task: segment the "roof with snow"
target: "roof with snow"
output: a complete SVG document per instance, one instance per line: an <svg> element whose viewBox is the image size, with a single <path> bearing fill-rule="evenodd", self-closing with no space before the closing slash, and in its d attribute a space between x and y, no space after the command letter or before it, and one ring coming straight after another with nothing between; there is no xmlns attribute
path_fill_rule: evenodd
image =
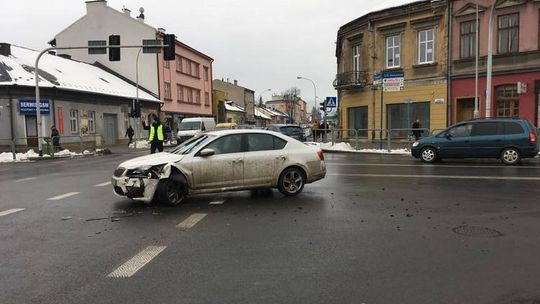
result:
<svg viewBox="0 0 540 304"><path fill-rule="evenodd" d="M241 107L237 105L232 101L225 101L225 109L226 111L237 112L245 112L244 108Z"/></svg>
<svg viewBox="0 0 540 304"><path fill-rule="evenodd" d="M263 110L259 107L257 105L254 109L254 115L263 119L270 120L271 120L271 117L265 114Z"/></svg>
<svg viewBox="0 0 540 304"><path fill-rule="evenodd" d="M137 88L124 80L93 65L64 58L46 53L41 58L39 64L39 86L80 92L100 94L133 99L137 97ZM27 48L11 45L11 55L7 56L0 55L0 86L16 85L21 86L35 87L35 62L39 52ZM138 99L155 102L162 102L157 98L139 89L138 94Z"/></svg>

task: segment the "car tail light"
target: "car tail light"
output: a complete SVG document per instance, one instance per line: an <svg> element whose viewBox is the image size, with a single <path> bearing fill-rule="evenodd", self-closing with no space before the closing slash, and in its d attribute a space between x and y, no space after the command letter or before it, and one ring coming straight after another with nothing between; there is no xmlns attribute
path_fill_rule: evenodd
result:
<svg viewBox="0 0 540 304"><path fill-rule="evenodd" d="M536 135L532 132L530 132L529 135L529 143L532 145L536 144L537 139Z"/></svg>
<svg viewBox="0 0 540 304"><path fill-rule="evenodd" d="M322 150L318 150L317 153L318 156L321 161L324 161L324 155Z"/></svg>

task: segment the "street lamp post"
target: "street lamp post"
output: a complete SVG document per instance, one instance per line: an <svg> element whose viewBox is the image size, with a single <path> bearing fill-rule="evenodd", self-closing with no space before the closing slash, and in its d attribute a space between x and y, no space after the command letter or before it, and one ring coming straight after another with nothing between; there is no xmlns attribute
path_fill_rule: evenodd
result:
<svg viewBox="0 0 540 304"><path fill-rule="evenodd" d="M272 90L273 89L268 88L270 89L266 89L261 92L258 94L259 98L259 105L262 105L262 95L266 92L268 92Z"/></svg>
<svg viewBox="0 0 540 304"><path fill-rule="evenodd" d="M312 83L314 90L314 103L317 108L317 99L316 86L313 80L301 76L297 76L297 79L301 79L309 81ZM323 111L323 128L324 126L323 140L327 139L326 138L326 111Z"/></svg>

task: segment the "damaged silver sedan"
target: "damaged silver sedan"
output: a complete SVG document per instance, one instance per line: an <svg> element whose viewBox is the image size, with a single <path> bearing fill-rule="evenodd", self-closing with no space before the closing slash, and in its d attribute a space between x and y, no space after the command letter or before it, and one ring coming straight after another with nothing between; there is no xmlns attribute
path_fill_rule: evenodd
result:
<svg viewBox="0 0 540 304"><path fill-rule="evenodd" d="M165 152L138 157L121 163L112 176L113 191L116 195L148 203L155 199L171 205L178 205L189 195L194 194L240 190L268 188L276 188L285 195L290 196L296 195L302 191L305 184L314 182L325 177L326 169L322 150L276 132L260 130L226 130L205 133L188 140L169 152Z"/></svg>

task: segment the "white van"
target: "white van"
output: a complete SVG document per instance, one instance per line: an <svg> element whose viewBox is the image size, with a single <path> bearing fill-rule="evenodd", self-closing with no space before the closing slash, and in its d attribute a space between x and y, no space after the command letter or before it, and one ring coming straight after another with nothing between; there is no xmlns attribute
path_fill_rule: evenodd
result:
<svg viewBox="0 0 540 304"><path fill-rule="evenodd" d="M192 117L188 118L184 118L178 126L177 138L177 145L188 139L205 131L211 131L215 129L215 122L214 118L210 117Z"/></svg>

